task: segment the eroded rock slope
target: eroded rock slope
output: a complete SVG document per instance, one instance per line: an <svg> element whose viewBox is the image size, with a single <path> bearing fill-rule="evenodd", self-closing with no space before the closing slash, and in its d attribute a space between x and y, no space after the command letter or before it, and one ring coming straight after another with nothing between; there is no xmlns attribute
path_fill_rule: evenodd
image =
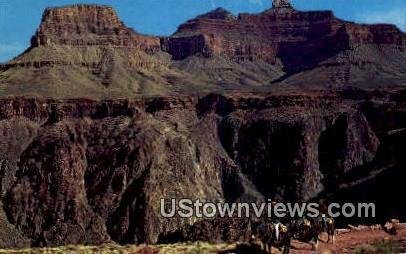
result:
<svg viewBox="0 0 406 254"><path fill-rule="evenodd" d="M96 244L112 240L121 243L139 243L187 239L228 240L244 238L246 233L243 222L234 221L213 223L199 219L163 218L160 214L160 199L182 198L199 199L203 201L260 201L270 198L289 201L304 201L319 197L337 186L341 178L349 174L364 173L360 168L374 163L383 138L381 131L385 132L388 128L376 127L376 122L366 113L364 101L343 100L340 94L307 94L301 95L270 95L266 96L238 95L231 97L212 95L204 97L175 97L105 101L77 100L5 99L0 101L2 146L1 160L7 162L8 167L2 167L2 180L3 206L9 221L20 232L30 239L33 245L54 245L79 243Z"/></svg>

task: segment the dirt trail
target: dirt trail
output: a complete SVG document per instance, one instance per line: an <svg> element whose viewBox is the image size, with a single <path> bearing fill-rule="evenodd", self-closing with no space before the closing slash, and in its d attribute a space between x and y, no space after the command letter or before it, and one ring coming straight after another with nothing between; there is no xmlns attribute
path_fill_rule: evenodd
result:
<svg viewBox="0 0 406 254"><path fill-rule="evenodd" d="M297 241L293 241L293 248L291 252L293 254L328 253L354 253L355 249L359 246L365 244L373 244L385 240L393 241L398 243L401 250L404 252L406 251L406 224L402 224L398 226L398 231L397 235L393 236L387 233L382 230L371 230L369 229L338 234L336 237L336 240L334 244L320 243L317 251L311 251L311 245L303 243ZM323 241L326 238L322 237Z"/></svg>

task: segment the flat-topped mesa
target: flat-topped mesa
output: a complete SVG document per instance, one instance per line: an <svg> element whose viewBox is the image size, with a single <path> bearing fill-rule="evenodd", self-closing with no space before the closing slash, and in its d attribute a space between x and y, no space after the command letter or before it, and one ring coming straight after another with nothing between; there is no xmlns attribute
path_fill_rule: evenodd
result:
<svg viewBox="0 0 406 254"><path fill-rule="evenodd" d="M280 60L288 59L293 61L292 66L301 66L305 69L315 65L319 62L336 54L340 51L353 48L357 44L388 44L405 49L405 34L392 25L361 25L341 20L335 17L333 11L296 11L288 0L274 0L272 8L261 13L255 14L242 13L236 17L223 9L218 9L190 20L180 26L173 36L162 41L163 49L171 54L174 60L181 60L193 55L208 57L217 56L224 57L238 62L262 60L272 64ZM302 61L311 63L311 65L302 64Z"/></svg>
<svg viewBox="0 0 406 254"><path fill-rule="evenodd" d="M276 62L278 49L280 44L286 42L305 42L315 38L320 38L331 33L333 30L337 30L337 20L331 11L303 12L294 10L288 2L278 3L277 7L265 11L257 14L240 14L236 17L224 10L216 10L192 19L181 25L175 34L165 42L165 48L172 55L175 60L183 59L191 55L199 54L205 56L219 56L226 57L239 62L243 61L259 59L272 63Z"/></svg>
<svg viewBox="0 0 406 254"><path fill-rule="evenodd" d="M159 39L152 37L144 36L137 33L123 24L112 7L101 5L72 5L70 6L55 8L50 8L46 9L43 15L41 25L31 40L32 47L55 45L87 46L96 45L108 45L115 46L136 47L148 50L155 50L160 48L159 43Z"/></svg>

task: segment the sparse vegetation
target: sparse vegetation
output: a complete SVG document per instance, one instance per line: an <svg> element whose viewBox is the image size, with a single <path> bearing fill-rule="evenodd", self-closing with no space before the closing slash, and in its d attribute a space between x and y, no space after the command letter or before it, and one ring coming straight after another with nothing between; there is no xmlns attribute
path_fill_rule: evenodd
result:
<svg viewBox="0 0 406 254"><path fill-rule="evenodd" d="M113 245L93 246L64 246L52 248L36 248L17 250L0 250L0 254L6 253L23 254L55 254L62 253L89 254L93 253L104 254L137 254L135 253L150 254L158 253L167 254L174 254L183 253L198 254L215 253L233 248L235 246L224 244L214 245L197 241L196 243L184 243L169 245L143 246L134 246L130 245L126 246Z"/></svg>
<svg viewBox="0 0 406 254"><path fill-rule="evenodd" d="M384 240L374 244L365 244L360 246L356 248L355 253L356 254L390 254L399 253L400 249L397 243L392 241Z"/></svg>

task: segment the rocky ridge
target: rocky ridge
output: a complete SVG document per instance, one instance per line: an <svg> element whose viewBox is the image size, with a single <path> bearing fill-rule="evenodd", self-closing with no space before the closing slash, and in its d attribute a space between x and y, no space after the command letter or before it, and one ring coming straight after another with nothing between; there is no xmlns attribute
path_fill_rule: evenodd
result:
<svg viewBox="0 0 406 254"><path fill-rule="evenodd" d="M180 26L173 38L169 38L169 51L175 60L183 59L200 52L204 56L223 56L236 61L255 61L260 59L275 64L279 58L282 62L284 70L287 74L299 72L316 67L321 62L337 54L341 51L349 50L360 46L373 45L378 47L393 46L398 49L400 54L405 51L406 35L392 25L361 25L337 19L331 11L319 11L303 12L295 10L287 1L275 1L274 8L258 14L241 14L236 17L229 13L227 19L220 18L216 13L224 14L225 10L216 10L207 15L203 15L191 20ZM196 43L196 36L200 36L202 42ZM189 41L190 47L183 41Z"/></svg>

